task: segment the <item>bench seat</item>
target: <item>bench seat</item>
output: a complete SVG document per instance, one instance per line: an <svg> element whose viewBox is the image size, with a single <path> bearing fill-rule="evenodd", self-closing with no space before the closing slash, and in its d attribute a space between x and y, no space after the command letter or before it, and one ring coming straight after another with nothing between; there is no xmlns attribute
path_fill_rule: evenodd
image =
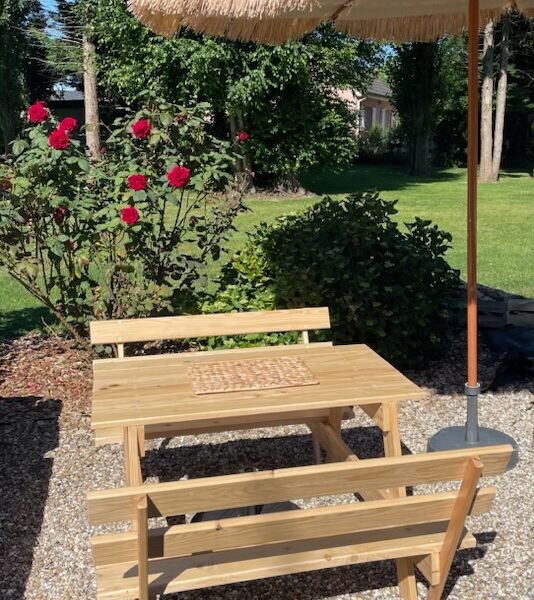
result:
<svg viewBox="0 0 534 600"><path fill-rule="evenodd" d="M271 577L389 559L412 557L419 554L422 558L438 554L442 546L448 522L441 522L401 528L393 528L317 539L313 542L306 540L297 542L202 553L178 558L149 560L149 578L151 594L173 593ZM138 596L137 562L130 562L97 567L98 600L135 600ZM464 529L459 549L476 548L476 541L473 535Z"/></svg>

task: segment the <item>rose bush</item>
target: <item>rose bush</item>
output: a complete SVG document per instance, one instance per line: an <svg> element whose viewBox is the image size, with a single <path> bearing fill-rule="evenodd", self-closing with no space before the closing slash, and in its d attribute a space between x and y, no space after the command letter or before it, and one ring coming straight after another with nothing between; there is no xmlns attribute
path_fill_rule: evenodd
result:
<svg viewBox="0 0 534 600"><path fill-rule="evenodd" d="M206 125L210 107L204 103L191 108L164 103L147 94L144 98L146 107L135 113L129 113L113 122L101 162L90 164L77 137L77 122L69 116L58 123L42 102L28 108L29 127L13 145L13 158L0 166L0 263L35 296L41 300L74 335L81 339L90 319L143 316L191 309L209 261L218 259L222 242L232 226L233 219L243 208L233 172L236 157L230 144L213 136Z"/></svg>

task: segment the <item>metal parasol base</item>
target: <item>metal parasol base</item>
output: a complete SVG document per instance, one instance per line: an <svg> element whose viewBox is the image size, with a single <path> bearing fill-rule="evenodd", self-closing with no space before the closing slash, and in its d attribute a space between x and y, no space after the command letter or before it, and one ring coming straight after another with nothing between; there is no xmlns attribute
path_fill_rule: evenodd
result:
<svg viewBox="0 0 534 600"><path fill-rule="evenodd" d="M498 430L478 426L478 397L480 390L480 386L470 386L466 383L467 405L467 421L465 426L458 426L445 428L439 431L428 440L427 447L428 452L448 450L463 449L496 445L510 444L514 449L506 470L510 470L518 464L519 460L517 442L510 436Z"/></svg>

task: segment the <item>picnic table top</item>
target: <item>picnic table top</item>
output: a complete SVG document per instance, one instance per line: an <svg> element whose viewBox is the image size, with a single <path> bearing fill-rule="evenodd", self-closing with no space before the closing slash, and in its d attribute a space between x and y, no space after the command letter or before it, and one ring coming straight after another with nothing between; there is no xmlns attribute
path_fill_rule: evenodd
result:
<svg viewBox="0 0 534 600"><path fill-rule="evenodd" d="M318 344L306 346L281 346L228 351L194 352L95 360L93 364L94 379L93 386L92 429L211 420L229 417L240 417L282 414L291 412L418 399L426 396L423 391L367 346L362 344L335 346ZM270 358L276 356L299 356L320 384L314 385L196 395L192 388L189 368L194 364L234 360Z"/></svg>

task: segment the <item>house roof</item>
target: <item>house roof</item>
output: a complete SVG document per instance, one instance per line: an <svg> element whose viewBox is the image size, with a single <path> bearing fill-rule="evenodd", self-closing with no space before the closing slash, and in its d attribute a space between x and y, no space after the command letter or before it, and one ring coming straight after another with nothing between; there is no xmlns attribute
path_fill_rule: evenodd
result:
<svg viewBox="0 0 534 600"><path fill-rule="evenodd" d="M391 98L392 91L389 85L384 81L382 79L377 78L372 82L365 95L370 96L384 98Z"/></svg>

